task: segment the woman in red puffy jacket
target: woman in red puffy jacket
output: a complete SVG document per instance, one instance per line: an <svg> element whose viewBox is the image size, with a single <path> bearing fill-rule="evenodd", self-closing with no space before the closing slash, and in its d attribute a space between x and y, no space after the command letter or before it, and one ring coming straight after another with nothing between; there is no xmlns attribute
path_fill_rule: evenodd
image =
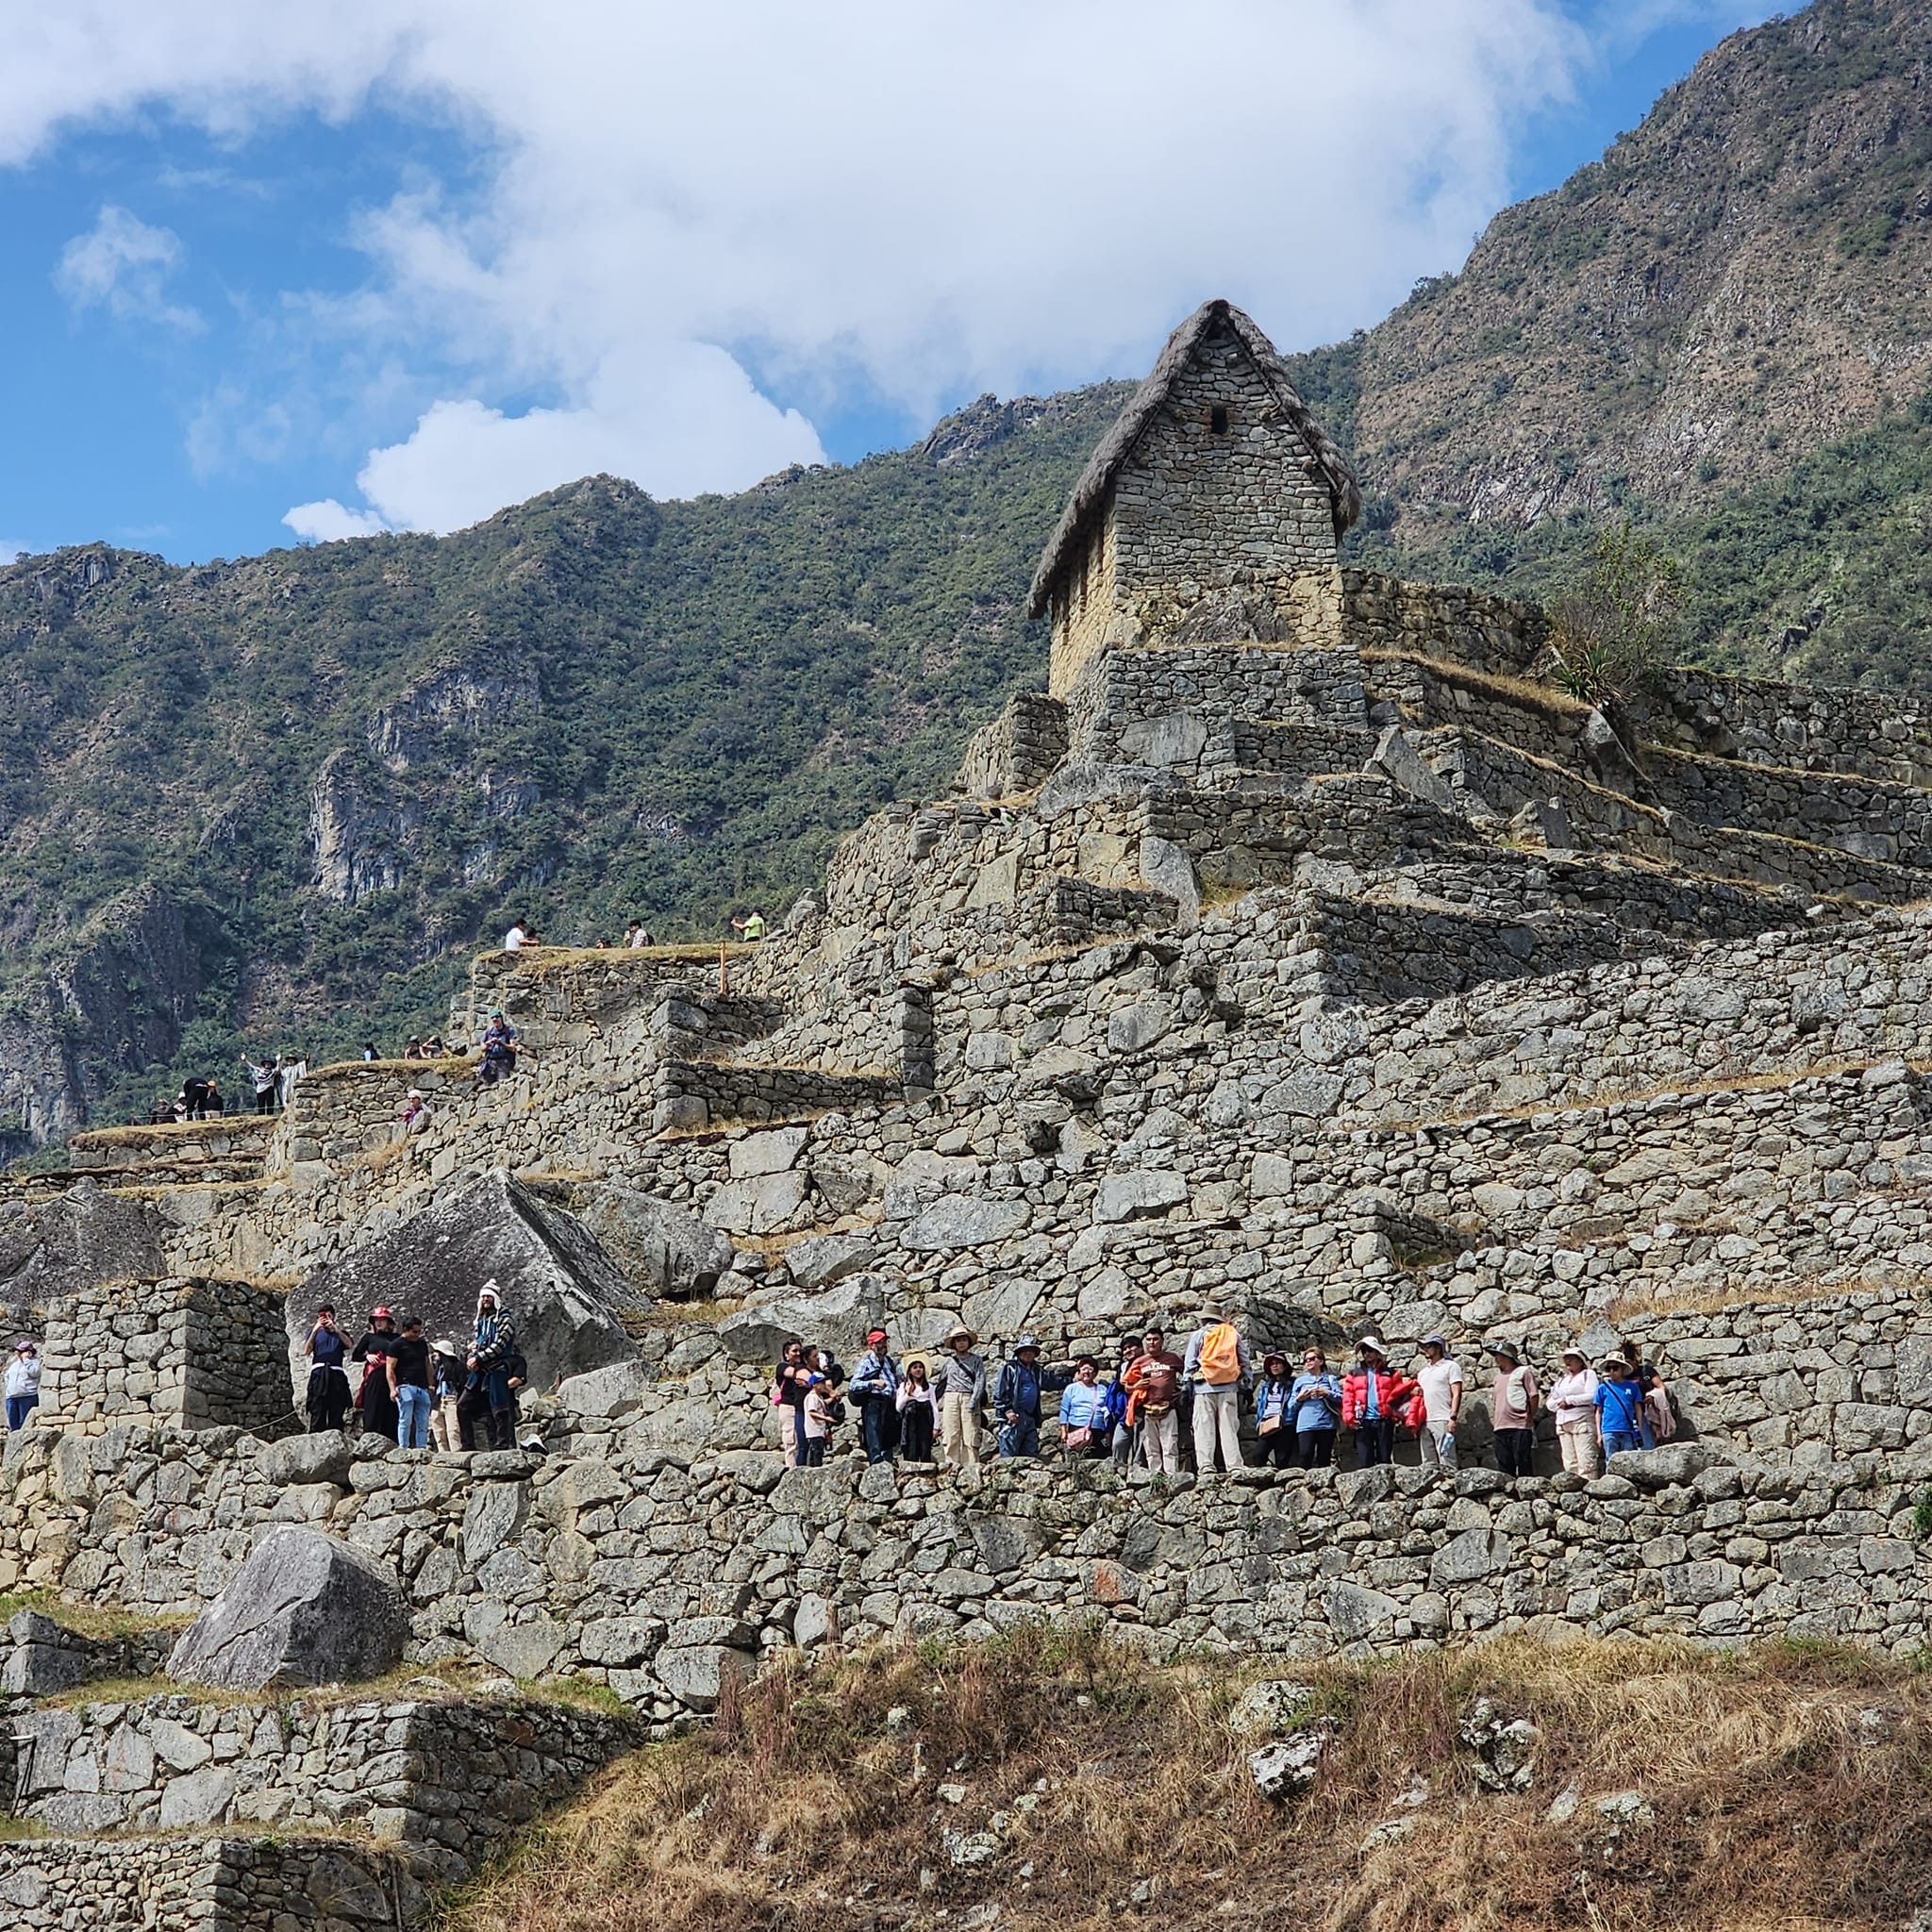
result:
<svg viewBox="0 0 1932 1932"><path fill-rule="evenodd" d="M1358 1343L1358 1365L1343 1378L1341 1427L1355 1430L1357 1467L1392 1463L1395 1425L1405 1418L1421 1391L1413 1378L1388 1370L1386 1348L1378 1337L1370 1334Z"/></svg>

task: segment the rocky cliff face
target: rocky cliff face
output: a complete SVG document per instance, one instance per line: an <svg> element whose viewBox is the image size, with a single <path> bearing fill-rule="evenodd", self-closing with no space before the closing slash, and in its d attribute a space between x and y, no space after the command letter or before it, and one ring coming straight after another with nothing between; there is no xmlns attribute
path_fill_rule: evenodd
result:
<svg viewBox="0 0 1932 1932"><path fill-rule="evenodd" d="M1411 525L1445 513L1509 525L1639 502L1683 506L1791 469L1806 452L1918 395L1932 363L1932 316L1923 298L1932 257L1932 9L1922 0L1821 0L1807 11L1728 39L1664 96L1641 126L1556 192L1507 209L1494 220L1459 275L1430 283L1357 345L1356 452L1373 487L1391 495Z"/></svg>

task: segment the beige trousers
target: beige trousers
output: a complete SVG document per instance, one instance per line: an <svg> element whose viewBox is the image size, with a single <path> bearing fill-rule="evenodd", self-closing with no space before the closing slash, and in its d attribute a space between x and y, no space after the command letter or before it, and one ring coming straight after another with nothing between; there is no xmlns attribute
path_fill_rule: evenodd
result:
<svg viewBox="0 0 1932 1932"><path fill-rule="evenodd" d="M1177 1408L1170 1408L1166 1414L1157 1416L1142 1412L1139 1425L1139 1439L1145 1465L1152 1472L1179 1473L1181 1468L1179 1457L1179 1417Z"/></svg>
<svg viewBox="0 0 1932 1932"><path fill-rule="evenodd" d="M942 1458L947 1465L960 1469L977 1469L980 1461L978 1418L968 1396L948 1391L941 1399L941 1438Z"/></svg>
<svg viewBox="0 0 1932 1932"><path fill-rule="evenodd" d="M1599 1449L1592 1422L1583 1422L1572 1424L1558 1424L1557 1432L1564 1472L1587 1478L1594 1478L1599 1473Z"/></svg>
<svg viewBox="0 0 1932 1932"><path fill-rule="evenodd" d="M1192 1432L1196 1469L1199 1474L1214 1473L1217 1437L1224 1469L1231 1470L1244 1466L1239 1429L1240 1384L1231 1383L1221 1387L1196 1385L1192 1415Z"/></svg>

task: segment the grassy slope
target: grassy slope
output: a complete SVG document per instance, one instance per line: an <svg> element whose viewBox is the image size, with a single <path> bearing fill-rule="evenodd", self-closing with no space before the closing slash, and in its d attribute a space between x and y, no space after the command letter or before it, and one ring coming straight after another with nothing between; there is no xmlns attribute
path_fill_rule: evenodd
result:
<svg viewBox="0 0 1932 1932"><path fill-rule="evenodd" d="M1310 1684L1340 1730L1312 1793L1286 1806L1258 1798L1225 1719L1241 1685L1264 1674L1261 1662L1153 1667L1097 1635L1029 1631L987 1645L883 1649L838 1666L769 1675L724 1710L710 1735L651 1750L617 1767L451 1915L454 1932L772 1932L772 1928L984 1926L1084 1932L1113 1926L1280 1924L1339 1932L1519 1932L1540 1926L1731 1932L1768 1926L1898 1927L1932 1891L1932 1685L1904 1666L1831 1649L1777 1643L1735 1656L1664 1644L1508 1642L1377 1664L1273 1667ZM1532 1790L1520 1796L1482 1792L1457 1728L1483 1695L1542 1730ZM1007 1836L991 1862L961 1869L950 1862L947 1835L986 1831L1001 1813ZM1598 1799L1635 1789L1655 1821L1613 1827L1596 1809ZM1363 1850L1374 1826L1412 1820L1407 1839ZM1569 1789L1579 1798L1573 1820L1551 1822L1551 1801Z"/></svg>

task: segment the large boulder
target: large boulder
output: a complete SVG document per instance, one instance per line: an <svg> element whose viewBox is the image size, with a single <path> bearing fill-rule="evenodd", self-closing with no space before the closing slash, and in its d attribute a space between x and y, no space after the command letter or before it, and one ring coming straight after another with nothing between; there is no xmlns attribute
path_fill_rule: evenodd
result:
<svg viewBox="0 0 1932 1932"><path fill-rule="evenodd" d="M168 1674L177 1680L237 1690L357 1682L383 1674L401 1661L408 1615L398 1581L387 1567L333 1537L305 1526L286 1524L271 1528L213 1603L184 1631L169 1658Z"/></svg>
<svg viewBox="0 0 1932 1932"><path fill-rule="evenodd" d="M867 1274L849 1277L824 1292L777 1296L725 1316L717 1324L717 1334L726 1352L740 1362L775 1362L785 1343L793 1338L829 1348L840 1360L850 1364L863 1347L865 1332L883 1319L887 1283L882 1276Z"/></svg>
<svg viewBox="0 0 1932 1932"><path fill-rule="evenodd" d="M288 1299L291 1364L298 1394L306 1382L307 1362L300 1353L320 1304L333 1301L341 1326L353 1340L361 1334L373 1306L422 1315L428 1338L466 1341L472 1333L478 1291L491 1282L514 1319L534 1390L550 1390L559 1378L635 1357L636 1349L620 1318L642 1300L581 1221L561 1208L545 1205L500 1171L480 1178L309 1275Z"/></svg>
<svg viewBox="0 0 1932 1932"><path fill-rule="evenodd" d="M0 1202L0 1306L10 1323L57 1298L114 1281L150 1279L167 1274L160 1221L151 1205L85 1180L56 1198Z"/></svg>
<svg viewBox="0 0 1932 1932"><path fill-rule="evenodd" d="M620 1270L645 1298L707 1299L733 1263L734 1248L727 1236L685 1207L616 1183L601 1182L580 1188L574 1198L575 1212Z"/></svg>

